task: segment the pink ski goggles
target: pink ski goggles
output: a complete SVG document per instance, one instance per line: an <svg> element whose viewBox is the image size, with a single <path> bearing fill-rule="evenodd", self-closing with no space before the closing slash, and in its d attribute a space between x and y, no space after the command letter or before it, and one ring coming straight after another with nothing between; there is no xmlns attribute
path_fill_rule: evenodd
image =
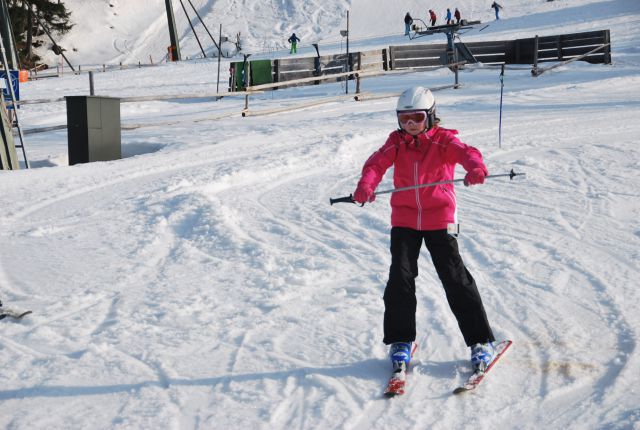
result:
<svg viewBox="0 0 640 430"><path fill-rule="evenodd" d="M409 122L414 122L412 123L418 124L424 122L427 118L427 113L424 111L405 111L401 112L398 112L397 115L399 123L403 126L409 124Z"/></svg>

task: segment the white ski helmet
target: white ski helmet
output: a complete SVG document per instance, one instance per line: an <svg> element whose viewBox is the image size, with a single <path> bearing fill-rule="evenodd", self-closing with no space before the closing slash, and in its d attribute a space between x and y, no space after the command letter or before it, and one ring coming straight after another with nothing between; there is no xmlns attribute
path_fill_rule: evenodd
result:
<svg viewBox="0 0 640 430"><path fill-rule="evenodd" d="M426 130L431 129L435 122L435 98L430 90L421 86L417 86L408 89L403 92L398 99L397 103L396 112L411 111L417 111L422 110L427 113L428 122Z"/></svg>

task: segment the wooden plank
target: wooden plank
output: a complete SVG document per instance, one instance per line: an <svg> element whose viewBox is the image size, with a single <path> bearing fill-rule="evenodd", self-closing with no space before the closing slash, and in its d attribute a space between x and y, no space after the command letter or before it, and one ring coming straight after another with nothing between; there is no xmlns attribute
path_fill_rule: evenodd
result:
<svg viewBox="0 0 640 430"><path fill-rule="evenodd" d="M364 51L360 52L360 54L363 59L367 58L373 58L380 59L382 56L383 50L381 49L377 49L379 50Z"/></svg>
<svg viewBox="0 0 640 430"><path fill-rule="evenodd" d="M301 57L297 58L287 58L279 59L280 65L282 67L286 67L290 65L309 64L311 69L313 67L314 61L314 57Z"/></svg>
<svg viewBox="0 0 640 430"><path fill-rule="evenodd" d="M280 62L279 67L280 73L292 71L313 70L315 70L314 64L313 62L309 63L303 62L305 63L291 64L284 65Z"/></svg>
<svg viewBox="0 0 640 430"><path fill-rule="evenodd" d="M396 55L404 55L404 56L413 54L445 50L447 45L441 44L434 44L430 45L416 45L405 47L404 46L400 47L390 47L396 51Z"/></svg>
<svg viewBox="0 0 640 430"><path fill-rule="evenodd" d="M510 41L494 41L492 42L469 42L464 44L470 49L477 49L498 50L504 50L506 45Z"/></svg>
<svg viewBox="0 0 640 430"><path fill-rule="evenodd" d="M383 59L382 54L381 52L379 56L360 56L359 60L360 64L383 64Z"/></svg>
<svg viewBox="0 0 640 430"><path fill-rule="evenodd" d="M550 58L539 61L542 62L547 63L554 62L559 64L563 64L568 61L572 60L583 61L587 62L591 64L604 64L604 54L600 53L591 54L582 56L570 57L566 57L562 60L558 60L557 58Z"/></svg>
<svg viewBox="0 0 640 430"><path fill-rule="evenodd" d="M399 52L403 51L420 50L424 50L446 48L446 44L440 43L432 43L428 44L422 44L400 45L393 45L389 47Z"/></svg>
<svg viewBox="0 0 640 430"><path fill-rule="evenodd" d="M347 59L347 55L345 54L336 54L338 55L333 55L321 56L320 59L321 63L341 62L346 63Z"/></svg>
<svg viewBox="0 0 640 430"><path fill-rule="evenodd" d="M426 58L422 59L397 60L393 70L409 68L420 68L427 67L442 66L443 64L440 59L435 59Z"/></svg>
<svg viewBox="0 0 640 430"><path fill-rule="evenodd" d="M429 47L431 45L427 44L411 44L409 45L393 45L389 47L391 49L397 52L401 52L407 50L417 50L421 49L425 47Z"/></svg>
<svg viewBox="0 0 640 430"><path fill-rule="evenodd" d="M595 38L599 37L604 39L604 33L608 30L599 30L595 31L583 32L579 33L565 34L563 35L563 39L567 41L579 40L584 39Z"/></svg>
<svg viewBox="0 0 640 430"><path fill-rule="evenodd" d="M396 57L395 62L397 64L402 62L411 61L427 60L438 61L444 56L446 56L446 51L442 51L436 55L422 56L400 57Z"/></svg>
<svg viewBox="0 0 640 430"><path fill-rule="evenodd" d="M550 50L548 51L538 51L538 58L540 61L548 59L553 59L558 60L557 50Z"/></svg>
<svg viewBox="0 0 640 430"><path fill-rule="evenodd" d="M481 55L493 55L500 54L504 55L506 51L504 44L500 46L470 46L467 44L465 44L469 49L474 56Z"/></svg>
<svg viewBox="0 0 640 430"><path fill-rule="evenodd" d="M411 49L402 49L398 50L393 48L394 54L395 59L406 58L436 57L442 54L442 52L446 51L446 45L432 45L427 47Z"/></svg>
<svg viewBox="0 0 640 430"><path fill-rule="evenodd" d="M501 64L505 63L505 55L496 54L492 55L474 56L477 61L486 64ZM531 64L529 63L524 63L525 64ZM518 64L522 64L522 63L518 63Z"/></svg>
<svg viewBox="0 0 640 430"><path fill-rule="evenodd" d="M394 48L390 46L388 50L388 68L389 70L393 70L395 67L395 50Z"/></svg>
<svg viewBox="0 0 640 430"><path fill-rule="evenodd" d="M312 71L295 71L291 72L281 72L279 76L279 81L280 83L307 78L314 76Z"/></svg>
<svg viewBox="0 0 640 430"><path fill-rule="evenodd" d="M323 64L322 69L329 68L344 68L346 72L346 69L347 65L346 58L340 61L336 60L330 61L331 62L321 63Z"/></svg>
<svg viewBox="0 0 640 430"><path fill-rule="evenodd" d="M539 45L538 43L539 50L557 49L557 48L559 44L559 39L557 36L554 40L546 41L539 40Z"/></svg>
<svg viewBox="0 0 640 430"><path fill-rule="evenodd" d="M364 61L359 63L360 65L359 69L363 69L369 67L374 67L383 68L384 64L381 60L382 59L378 59L378 61L373 62L364 62Z"/></svg>
<svg viewBox="0 0 640 430"><path fill-rule="evenodd" d="M604 38L600 37L601 38L588 38L576 40L577 39L571 40L564 40L563 38L562 44L562 48L567 47L590 46L596 46L604 44Z"/></svg>
<svg viewBox="0 0 640 430"><path fill-rule="evenodd" d="M373 63L369 64L364 64L360 66L360 70L367 71L374 71L378 70L380 71L384 70L383 63Z"/></svg>
<svg viewBox="0 0 640 430"><path fill-rule="evenodd" d="M381 57L376 59L370 58L369 57L369 61L365 61L364 59L361 59L360 63L363 67L369 65L380 65L381 68L384 63L382 60L382 57Z"/></svg>
<svg viewBox="0 0 640 430"><path fill-rule="evenodd" d="M598 46L587 46L583 47L565 48L562 49L562 53L563 57L570 57L579 56L587 53L597 47Z"/></svg>

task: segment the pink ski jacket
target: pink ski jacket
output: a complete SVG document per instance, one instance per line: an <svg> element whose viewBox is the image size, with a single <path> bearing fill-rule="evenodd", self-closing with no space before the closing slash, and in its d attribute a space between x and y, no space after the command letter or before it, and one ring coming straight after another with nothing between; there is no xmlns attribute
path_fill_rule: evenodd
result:
<svg viewBox="0 0 640 430"><path fill-rule="evenodd" d="M488 175L480 151L473 147L462 143L456 136L458 131L435 127L415 137L398 130L391 133L384 145L365 162L358 186L364 186L375 190L388 168L394 165L394 187L398 188L453 179L455 164L461 164L466 171L479 167ZM456 198L453 183L396 192L391 195L391 224L395 227L405 227L417 230L433 230L446 229L448 224L457 222Z"/></svg>

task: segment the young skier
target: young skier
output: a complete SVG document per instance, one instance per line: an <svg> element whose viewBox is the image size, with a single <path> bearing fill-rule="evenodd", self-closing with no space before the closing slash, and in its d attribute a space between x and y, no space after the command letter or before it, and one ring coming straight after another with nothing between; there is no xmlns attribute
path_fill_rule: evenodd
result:
<svg viewBox="0 0 640 430"><path fill-rule="evenodd" d="M290 54L294 54L297 53L297 42L301 41L300 40L296 35L295 33L291 33L293 34L289 37L288 41L291 45L290 50Z"/></svg>
<svg viewBox="0 0 640 430"><path fill-rule="evenodd" d="M461 14L458 8L455 8L454 15L454 16L456 20L456 24L459 24L461 19Z"/></svg>
<svg viewBox="0 0 640 430"><path fill-rule="evenodd" d="M407 12L404 18L405 28L405 36L407 36L410 34L411 24L413 23L413 19L410 14L411 13Z"/></svg>
<svg viewBox="0 0 640 430"><path fill-rule="evenodd" d="M495 16L496 20L498 20L500 19L499 14L500 9L504 8L501 5L494 1L491 6L495 11Z"/></svg>
<svg viewBox="0 0 640 430"><path fill-rule="evenodd" d="M392 193L391 202L391 263L389 277L384 294L384 343L390 346L390 357L395 371L405 370L411 359L412 344L416 336L416 304L415 279L418 274L418 257L424 241L445 291L449 305L456 318L467 346L471 347L471 360L475 370L483 370L491 363L494 353L494 339L475 281L465 266L459 253L457 240L447 230L448 225L456 222L456 201L453 183ZM435 100L429 89L414 87L403 92L397 102L397 116L399 129L390 134L385 144L365 162L353 199L359 203L374 202L374 191L389 168L394 165L394 186L398 188L453 179L455 165L460 163L467 172L464 182L466 186L481 184L488 173L481 154L476 148L464 144L456 137L457 131L438 127L435 112Z"/></svg>
<svg viewBox="0 0 640 430"><path fill-rule="evenodd" d="M447 8L446 15L446 21L447 25L449 25L453 24L452 14L449 8Z"/></svg>
<svg viewBox="0 0 640 430"><path fill-rule="evenodd" d="M435 26L437 20L437 16L435 12L434 11L430 9L429 12L430 19L431 25L431 26Z"/></svg>

